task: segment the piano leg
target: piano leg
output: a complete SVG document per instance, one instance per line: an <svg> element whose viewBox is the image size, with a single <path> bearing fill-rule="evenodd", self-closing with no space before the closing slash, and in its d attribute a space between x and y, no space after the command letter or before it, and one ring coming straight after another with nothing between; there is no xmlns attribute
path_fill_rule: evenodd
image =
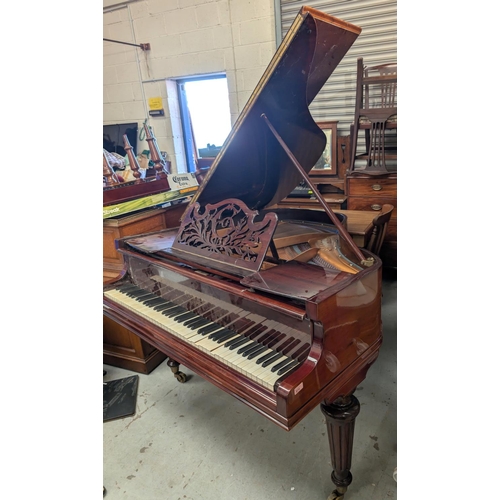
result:
<svg viewBox="0 0 500 500"><path fill-rule="evenodd" d="M180 383L182 383L186 382L187 378L186 374L180 371L179 370L180 363L170 358L168 358L167 363L175 377Z"/></svg>
<svg viewBox="0 0 500 500"><path fill-rule="evenodd" d="M352 476L350 471L352 454L354 431L355 418L359 414L360 408L359 402L353 394L340 397L331 403L325 402L321 404L322 413L325 415L330 446L330 450L333 469L331 478L336 488L328 498L328 500L343 500L348 487L352 480Z"/></svg>

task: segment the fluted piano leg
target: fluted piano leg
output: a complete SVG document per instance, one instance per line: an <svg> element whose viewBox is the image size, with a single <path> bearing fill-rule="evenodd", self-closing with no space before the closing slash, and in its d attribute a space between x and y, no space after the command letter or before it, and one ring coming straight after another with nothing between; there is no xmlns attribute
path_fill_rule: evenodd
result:
<svg viewBox="0 0 500 500"><path fill-rule="evenodd" d="M182 383L186 382L187 378L186 374L180 371L179 370L180 363L170 358L167 359L167 364L171 369L172 372L177 380L181 383Z"/></svg>
<svg viewBox="0 0 500 500"><path fill-rule="evenodd" d="M359 414L360 408L359 402L355 396L351 395L340 397L331 403L325 402L321 404L321 409L326 418L326 422L329 440L331 457L333 468L331 478L336 488L328 498L328 500L343 500L348 487L352 480L352 476L350 471L352 454L354 431L355 418Z"/></svg>

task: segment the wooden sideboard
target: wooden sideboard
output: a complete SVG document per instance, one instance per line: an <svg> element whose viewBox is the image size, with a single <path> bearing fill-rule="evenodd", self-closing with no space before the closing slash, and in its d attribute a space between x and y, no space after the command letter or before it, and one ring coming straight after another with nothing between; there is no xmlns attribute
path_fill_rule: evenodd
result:
<svg viewBox="0 0 500 500"><path fill-rule="evenodd" d="M103 281L105 282L118 276L123 268L123 257L115 250L115 239L156 231L178 226L181 217L186 207L186 202L166 208L155 208L115 218L111 218L103 220ZM165 355L121 325L103 315L103 363L137 372L148 374L162 362L166 359Z"/></svg>
<svg viewBox="0 0 500 500"><path fill-rule="evenodd" d="M385 267L397 268L397 174L393 173L376 176L358 173L346 175L347 210L360 210L373 211L374 217L381 208L383 204L390 204L394 206L394 210L392 215L380 254Z"/></svg>

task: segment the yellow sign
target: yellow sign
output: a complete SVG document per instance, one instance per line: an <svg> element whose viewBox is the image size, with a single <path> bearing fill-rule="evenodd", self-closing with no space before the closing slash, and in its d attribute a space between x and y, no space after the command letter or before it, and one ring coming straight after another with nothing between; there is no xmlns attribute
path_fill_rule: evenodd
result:
<svg viewBox="0 0 500 500"><path fill-rule="evenodd" d="M149 106L150 110L159 110L163 109L162 97L153 97L148 99Z"/></svg>

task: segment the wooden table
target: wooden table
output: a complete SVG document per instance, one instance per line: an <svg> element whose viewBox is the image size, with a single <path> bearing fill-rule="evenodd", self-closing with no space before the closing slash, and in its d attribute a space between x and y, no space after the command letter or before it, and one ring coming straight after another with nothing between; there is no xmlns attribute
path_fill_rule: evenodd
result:
<svg viewBox="0 0 500 500"><path fill-rule="evenodd" d="M369 237L371 233L373 220L376 216L378 212L359 210L341 210L335 209L334 212L346 215L347 219L347 230L358 247L365 248L368 242Z"/></svg>
<svg viewBox="0 0 500 500"><path fill-rule="evenodd" d="M362 248L366 248L372 229L372 222L378 212L371 210L344 210L337 208L328 200L326 200L334 212L346 215L347 219L347 230L358 247ZM324 210L319 208L319 202L316 200L311 200L296 198L292 204L288 199L270 208L304 208L312 210L320 210L324 212ZM345 198L341 198L337 201L342 202Z"/></svg>

